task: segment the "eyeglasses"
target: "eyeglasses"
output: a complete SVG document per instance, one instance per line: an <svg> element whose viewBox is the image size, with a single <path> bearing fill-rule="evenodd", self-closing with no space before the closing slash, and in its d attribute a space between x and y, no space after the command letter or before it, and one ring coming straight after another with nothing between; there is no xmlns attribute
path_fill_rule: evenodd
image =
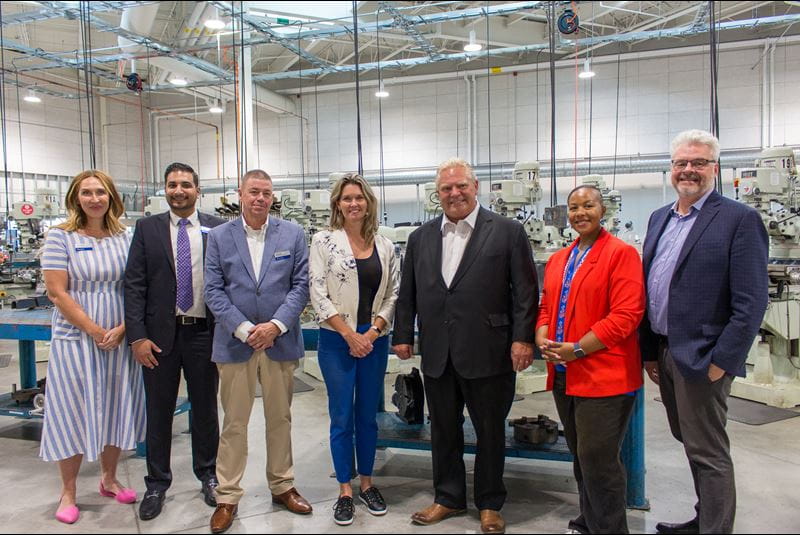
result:
<svg viewBox="0 0 800 535"><path fill-rule="evenodd" d="M710 160L700 158L702 159L684 160L671 160L672 165L675 169L682 170L686 169L690 163L694 169L702 169L706 168L709 164L716 163L716 160Z"/></svg>

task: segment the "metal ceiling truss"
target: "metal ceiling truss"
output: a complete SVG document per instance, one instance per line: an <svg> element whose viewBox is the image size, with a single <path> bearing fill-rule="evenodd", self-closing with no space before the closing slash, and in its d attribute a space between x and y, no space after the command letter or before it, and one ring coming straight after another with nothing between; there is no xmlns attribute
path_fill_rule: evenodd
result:
<svg viewBox="0 0 800 535"><path fill-rule="evenodd" d="M434 24L452 21L472 19L487 16L492 16L516 13L523 10L536 9L547 2L537 1L531 1L494 5L490 5L483 7L473 8L415 16L412 22L417 25ZM352 28L345 26L331 26L322 29L301 31L294 38L307 39L320 38L343 34L352 34ZM368 33L374 32L378 29L387 29L396 27L397 23L393 19L359 24L359 32Z"/></svg>
<svg viewBox="0 0 800 535"><path fill-rule="evenodd" d="M560 47L570 49L579 46L589 46L611 42L625 42L658 38L683 37L708 31L708 25L695 30L689 26L671 29L655 30L614 35L600 36L563 42ZM540 44L492 49L474 53L469 52L440 55L436 61L462 61L479 59L483 57L510 55L549 49L549 44ZM792 24L800 22L800 14L736 21L731 21L719 24L719 31L747 28L752 29L784 24ZM379 62L361 63L358 69L363 72L377 69L379 65L382 70L407 68L433 62L429 57L393 60L383 59ZM303 69L302 73L303 77L313 77L330 72L353 72L356 65L343 65L339 66L330 66L323 69ZM300 71L287 71L252 76L253 83L276 80L298 78ZM185 88L216 86L218 81L191 82ZM99 88L99 92L105 95L122 94L126 93L127 89L107 89ZM162 85L149 88L154 91L175 89L170 85Z"/></svg>
<svg viewBox="0 0 800 535"><path fill-rule="evenodd" d="M487 49L477 53L460 52L442 55L414 26L508 14L539 8L547 2L531 1L486 6L408 17L386 2L381 2L380 7L391 14L392 18L370 23L359 24L359 32L366 33L382 29L401 28L425 51L426 56L359 64L359 71L369 71L377 68L404 69L424 64L447 61L470 61L491 56L522 54L548 49L545 43ZM267 22L254 14L242 13L232 7L230 2L212 1L211 4L230 17L242 20L248 27L262 35L245 37L244 46L274 43L282 46L314 66L302 71L303 77L313 77L330 73L354 72L356 65L335 65L303 49L298 41L353 33L353 28L345 26L331 26L320 29L301 31L291 37L282 36ZM190 52L216 48L215 43L185 49L175 48L149 37L139 35L104 21L98 17L90 16L90 23L100 30L113 33L152 50L154 56L170 56L215 76L218 80L190 82L187 87L206 87L232 81L233 75L218 66L201 59ZM573 40L562 40L557 47L563 52L582 47L594 47L615 42L630 42L650 39L681 38L708 31L708 2L697 6L697 13L691 22L682 27L601 35ZM85 64L84 58L70 58L5 40L2 47L50 62L19 68L18 72L56 68L78 68ZM57 17L80 19L79 9L64 2L39 2L43 10L25 13L30 18L23 21L21 13L4 19L5 25ZM717 30L754 29L800 22L800 15L794 14L718 23ZM145 5L154 2L92 2L92 13ZM297 70L252 75L253 83L300 77ZM124 53L93 57L89 60L92 65L130 59L132 55ZM92 73L105 79L120 81L114 73L94 68ZM99 92L108 95L127 92L121 88L98 88ZM153 90L174 89L173 85L160 85L149 88Z"/></svg>
<svg viewBox="0 0 800 535"><path fill-rule="evenodd" d="M29 11L17 13L3 18L2 25L7 27L14 25L64 17L64 13L54 11L45 6L45 9L34 11ZM127 8L156 3L158 3L153 1L96 1L92 3L92 12L99 12L114 11ZM48 2L38 2L45 5Z"/></svg>
<svg viewBox="0 0 800 535"><path fill-rule="evenodd" d="M36 49L14 42L3 39L0 43L1 48L24 54L27 56L35 57L51 61L59 68L67 68L74 69L79 65L83 65L78 60L47 52L41 49ZM121 80L116 75L110 72L102 70L94 69L91 73L105 79L116 82ZM16 69L20 72L24 69Z"/></svg>
<svg viewBox="0 0 800 535"><path fill-rule="evenodd" d="M417 44L419 48L427 54L430 58L435 60L440 54L440 51L415 28L415 23L408 19L388 2L380 2L381 9L390 14L396 26L402 28Z"/></svg>
<svg viewBox="0 0 800 535"><path fill-rule="evenodd" d="M280 45L303 58L303 59L321 69L330 68L330 64L317 56L310 53L303 49L299 46L298 37L287 38L279 34L272 29L269 24L254 15L237 11L228 3L216 1L209 2L233 19L240 19L251 28L269 37L271 41Z"/></svg>
<svg viewBox="0 0 800 535"><path fill-rule="evenodd" d="M152 49L164 55L172 56L192 66L215 76L224 77L230 75L226 71L211 63L190 54L176 52L174 48L153 38L139 35L133 32L111 24L90 14L87 18L91 24L100 30L110 32L136 43ZM38 2L44 6L54 10L58 10L80 21L80 10L64 2L55 1L53 2Z"/></svg>

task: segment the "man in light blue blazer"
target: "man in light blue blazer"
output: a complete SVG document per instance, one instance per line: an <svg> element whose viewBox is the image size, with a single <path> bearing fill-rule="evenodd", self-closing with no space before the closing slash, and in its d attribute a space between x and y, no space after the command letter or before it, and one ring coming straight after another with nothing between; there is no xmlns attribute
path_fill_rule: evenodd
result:
<svg viewBox="0 0 800 535"><path fill-rule="evenodd" d="M678 134L672 143L672 184L679 196L676 201L655 211L649 221L643 254L643 262L647 284L647 310L640 327L640 342L645 369L652 380L658 384L673 436L683 444L690 465L697 497L695 518L683 523L658 522L657 533L732 533L736 506L734 473L726 427L728 398L734 376L745 376L745 360L758 330L768 303L768 235L760 216L754 209L718 194L714 189L714 180L719 172L719 141L711 133L699 130L690 130Z"/></svg>
<svg viewBox="0 0 800 535"><path fill-rule="evenodd" d="M267 477L273 501L298 514L309 514L313 508L295 489L291 442L291 404L293 389L293 373L304 352L299 316L308 302L308 250L303 229L294 223L268 217L273 198L272 181L265 171L251 170L244 175L239 191L243 217L211 229L208 239L205 280L205 294L207 305L217 319L214 336L212 359L217 364L220 380L220 395L224 416L217 461L217 506L210 523L212 533L224 533L231 525L243 493L240 482L245 470L247 454L247 428L256 392L256 381L261 383L267 438Z"/></svg>

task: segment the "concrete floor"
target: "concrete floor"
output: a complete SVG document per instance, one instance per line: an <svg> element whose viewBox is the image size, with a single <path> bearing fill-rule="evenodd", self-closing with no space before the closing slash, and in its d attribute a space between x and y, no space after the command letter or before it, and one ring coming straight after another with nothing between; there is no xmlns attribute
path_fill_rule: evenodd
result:
<svg viewBox="0 0 800 535"><path fill-rule="evenodd" d="M272 504L265 482L264 421L257 400L250 427L250 457L243 484L246 493L230 533L294 532L298 533L349 532L392 533L480 533L478 513L471 504L468 514L428 527L415 526L408 520L412 513L431 504L433 496L429 453L395 449L379 452L374 477L389 505L388 515L373 517L357 502L355 523L349 527L339 527L332 520L332 507L337 495L328 446L328 419L324 384L302 373L302 379L315 390L295 395L293 407L293 435L297 489L314 505L314 514L302 518ZM78 493L81 518L73 527L60 524L54 518L61 482L56 465L45 463L38 458L41 421L25 421L0 417L0 450L3 456L0 473L4 486L0 533L207 533L212 509L204 504L192 470L186 415L176 417L173 450L174 481L160 517L144 523L137 517L138 505L121 505L98 494L99 463L85 463L81 470ZM730 421L729 428L737 474L738 509L736 531L740 533L796 533L800 528L800 458L797 453L800 436L800 417L760 426L751 426ZM503 512L509 533L557 533L565 531L569 519L577 515L577 496L570 463L508 459L505 478L509 494ZM669 434L662 405L654 400L658 390L648 383L646 401L646 440L647 490L651 511L629 511L629 526L633 533L654 533L657 521L687 521L693 513L694 495L689 470L681 447ZM532 416L542 413L555 417L555 409L549 393L536 393L514 404L511 417ZM120 461L119 480L142 492L145 461L127 452ZM0 390L9 390L12 382L18 382L18 363L15 355L9 367L0 368ZM16 352L16 343L1 341L0 352ZM394 374L385 377L386 392L392 391ZM40 377L44 375L46 363L38 363ZM467 456L468 469L472 469L472 456ZM45 346L39 352L46 358Z"/></svg>

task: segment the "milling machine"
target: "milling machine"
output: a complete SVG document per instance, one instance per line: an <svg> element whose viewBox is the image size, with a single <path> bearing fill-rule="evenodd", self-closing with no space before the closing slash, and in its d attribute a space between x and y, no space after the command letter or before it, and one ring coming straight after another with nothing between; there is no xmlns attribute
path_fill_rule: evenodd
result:
<svg viewBox="0 0 800 535"><path fill-rule="evenodd" d="M768 271L770 283L769 303L757 337L754 341L747 358L747 378L737 378L732 387L732 395L780 407L793 407L800 404L800 184L793 150L787 147L773 147L763 151L754 168L741 170L738 178L733 181L738 199L758 210L769 234L770 246Z"/></svg>
<svg viewBox="0 0 800 535"><path fill-rule="evenodd" d="M606 230L616 237L621 231L619 215L622 207L621 195L619 191L611 188L606 184L603 176L594 174L581 177L581 185L587 185L594 186L601 192L603 203L606 209L605 216L601 223Z"/></svg>
<svg viewBox="0 0 800 535"><path fill-rule="evenodd" d="M309 243L313 234L327 227L329 222L330 212L330 191L321 189L311 189L303 191L295 189L281 190L281 204L280 215L282 219L290 220L295 222L303 227Z"/></svg>
<svg viewBox="0 0 800 535"><path fill-rule="evenodd" d="M523 226L533 249L534 257L537 262L544 263L554 252L569 244L563 233L566 226L566 209L562 205L545 208L542 218L538 216L537 207L543 196L539 177L540 167L538 162L516 162L511 179L500 180L492 183L490 194L490 209L506 217L519 220Z"/></svg>
<svg viewBox="0 0 800 535"><path fill-rule="evenodd" d="M563 206L546 208L543 218L537 217L537 203L543 198L539 177L540 166L538 162L519 162L515 164L512 178L496 181L491 184L490 199L490 208L495 212L505 217L518 220L523 226L531 244L540 284L543 277L544 265L551 254L566 245L562 232L566 223L566 211ZM535 360L531 366L516 376L516 391L519 395L546 390L546 364L540 360Z"/></svg>

